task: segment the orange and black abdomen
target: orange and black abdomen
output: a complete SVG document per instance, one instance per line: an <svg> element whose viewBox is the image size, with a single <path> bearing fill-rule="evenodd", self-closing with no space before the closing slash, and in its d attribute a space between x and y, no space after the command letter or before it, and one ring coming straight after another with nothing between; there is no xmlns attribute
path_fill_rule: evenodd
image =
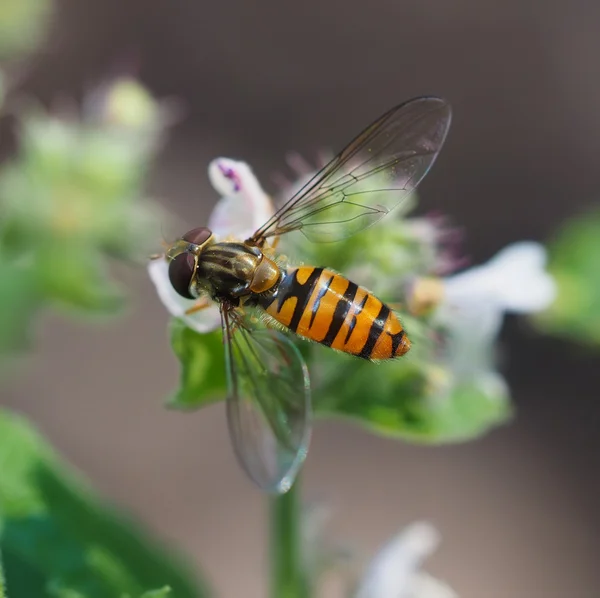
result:
<svg viewBox="0 0 600 598"><path fill-rule="evenodd" d="M301 267L288 272L279 285L276 297L262 300L261 305L269 315L299 335L333 348L367 359L383 360L401 356L409 350L410 343L397 317L390 308L366 290L342 276L323 268Z"/></svg>

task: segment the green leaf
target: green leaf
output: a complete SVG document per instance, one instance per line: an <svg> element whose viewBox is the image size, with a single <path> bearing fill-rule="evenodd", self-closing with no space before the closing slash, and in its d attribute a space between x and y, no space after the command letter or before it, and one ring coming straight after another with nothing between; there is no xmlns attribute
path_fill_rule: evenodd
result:
<svg viewBox="0 0 600 598"><path fill-rule="evenodd" d="M454 381L451 372L408 356L398 360L376 364L351 358L337 359L335 376L327 376L327 384L314 390L314 408L317 416L348 418L378 434L418 442L435 444L468 440L480 436L491 428L505 422L511 413L509 398L502 384L496 384L495 376L478 378L463 382Z"/></svg>
<svg viewBox="0 0 600 598"><path fill-rule="evenodd" d="M494 379L488 380L487 376L457 383L447 394L430 397L428 401L429 412L432 422L432 434L419 440L438 443L447 442L460 442L473 439L481 436L493 428L507 423L511 420L513 412L509 394L503 384L497 385Z"/></svg>
<svg viewBox="0 0 600 598"><path fill-rule="evenodd" d="M171 346L180 363L180 381L179 388L168 402L169 407L185 410L198 408L223 399L227 388L222 333L220 329L206 334L200 334L187 327L181 319L173 318L170 325Z"/></svg>
<svg viewBox="0 0 600 598"><path fill-rule="evenodd" d="M8 578L8 572L10 572L10 584L6 582L7 586L5 590L8 598L9 584L11 589L11 595L16 594L17 588L21 596L29 596L42 597L47 595L46 590L47 581L37 568L31 566L28 561L12 551L4 548L3 551L5 574ZM0 547L4 546L0 538Z"/></svg>
<svg viewBox="0 0 600 598"><path fill-rule="evenodd" d="M146 592L140 598L166 598L173 595L169 587L165 587L160 589Z"/></svg>
<svg viewBox="0 0 600 598"><path fill-rule="evenodd" d="M590 213L571 220L563 228L549 246L550 257L549 270L555 278L558 289L558 295L553 305L545 312L534 319L538 326L548 332L593 344L600 344L600 211L596 210Z"/></svg>
<svg viewBox="0 0 600 598"><path fill-rule="evenodd" d="M3 565L2 554L0 550L0 598L6 598L6 592L5 579L3 569Z"/></svg>
<svg viewBox="0 0 600 598"><path fill-rule="evenodd" d="M194 581L190 571L152 537L127 518L103 504L68 466L64 464L38 434L22 418L0 410L0 548L4 556L6 583L12 596L48 596L98 598L127 595L140 596L149 588L171 587L176 598L196 598L206 596L208 590Z"/></svg>

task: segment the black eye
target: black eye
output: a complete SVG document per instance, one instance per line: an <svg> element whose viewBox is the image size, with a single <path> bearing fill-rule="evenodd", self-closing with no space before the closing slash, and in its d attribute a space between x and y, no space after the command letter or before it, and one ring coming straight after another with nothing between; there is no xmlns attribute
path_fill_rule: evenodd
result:
<svg viewBox="0 0 600 598"><path fill-rule="evenodd" d="M193 255L187 252L178 255L169 263L169 279L176 292L187 299L193 299L189 289L194 270L195 262Z"/></svg>
<svg viewBox="0 0 600 598"><path fill-rule="evenodd" d="M212 235L212 231L205 227L199 227L188 231L182 238L186 241L198 245L203 245Z"/></svg>

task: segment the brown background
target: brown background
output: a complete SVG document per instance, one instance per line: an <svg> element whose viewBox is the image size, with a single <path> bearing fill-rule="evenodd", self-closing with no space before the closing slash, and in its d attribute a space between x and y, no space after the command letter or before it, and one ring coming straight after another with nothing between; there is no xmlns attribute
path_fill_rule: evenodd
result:
<svg viewBox="0 0 600 598"><path fill-rule="evenodd" d="M600 186L600 67L600 4L583 1L401 1L202 2L186 0L63 0L51 38L23 81L24 88L48 101L65 91L77 96L84 87L134 59L143 80L159 96L174 95L186 101L188 118L176 128L152 175L150 191L192 225L202 223L216 197L208 185L205 167L211 157L225 155L249 160L267 183L270 171L282 168L284 152L294 148L308 154L323 146L337 148L382 111L411 96L430 93L445 96L454 106L454 122L446 149L422 188L424 205L442 209L468 228L467 251L479 262L512 240L528 238L546 240L567 216L598 199ZM574 346L536 336L525 324L511 321L503 335L507 357L504 367L518 406L517 421L477 442L450 448L417 448L374 437L346 424L319 424L305 470L307 499L324 501L332 509L331 534L349 541L365 557L397 530L415 518L429 518L440 528L445 542L428 567L466 598L591 598L598 596L600 532L598 356ZM3 402L27 413L105 495L134 512L150 526L187 552L224 596L265 596L266 564L265 502L240 473L229 448L222 405L188 416L164 411L161 401L176 383L177 369L166 342L167 317L143 271L127 272L132 297L130 314L103 327L48 318L40 332L38 348L8 392L3 389Z"/></svg>

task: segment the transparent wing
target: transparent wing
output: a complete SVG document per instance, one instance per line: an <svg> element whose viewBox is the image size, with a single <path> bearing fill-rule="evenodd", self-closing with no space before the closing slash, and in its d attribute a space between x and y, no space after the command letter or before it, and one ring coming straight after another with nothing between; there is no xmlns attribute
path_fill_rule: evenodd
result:
<svg viewBox="0 0 600 598"><path fill-rule="evenodd" d="M305 363L299 352L283 333L269 329L251 330L237 312L221 307L229 390L227 405L228 424L236 455L240 463L252 480L262 489L268 492L283 493L290 488L305 458L309 444L311 418L309 378Z"/></svg>
<svg viewBox="0 0 600 598"><path fill-rule="evenodd" d="M451 120L451 108L444 100L434 97L424 97L411 100L390 110L367 128L291 198L252 236L252 241L260 245L261 239L299 230L310 240L319 242L336 241L356 233L372 225L400 204L418 185L434 162L444 142Z"/></svg>

